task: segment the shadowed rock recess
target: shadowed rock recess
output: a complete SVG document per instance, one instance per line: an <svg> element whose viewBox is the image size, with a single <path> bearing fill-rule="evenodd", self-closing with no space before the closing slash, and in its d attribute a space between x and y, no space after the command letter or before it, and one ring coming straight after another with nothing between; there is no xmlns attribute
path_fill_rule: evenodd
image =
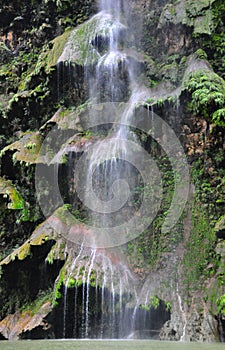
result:
<svg viewBox="0 0 225 350"><path fill-rule="evenodd" d="M225 165L224 159L225 139L225 5L223 0L161 0L104 0L98 1L62 0L0 1L0 270L0 339L108 338L173 340L207 342L225 341Z"/></svg>

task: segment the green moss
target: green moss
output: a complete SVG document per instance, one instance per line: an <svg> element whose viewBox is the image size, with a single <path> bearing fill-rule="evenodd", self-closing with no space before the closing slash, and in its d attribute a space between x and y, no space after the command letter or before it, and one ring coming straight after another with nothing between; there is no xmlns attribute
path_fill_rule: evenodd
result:
<svg viewBox="0 0 225 350"><path fill-rule="evenodd" d="M51 66L56 66L57 62L63 51L70 35L71 33L71 29L64 32L64 33L53 40L53 47L51 51L47 54L46 65L47 63L46 69L49 70Z"/></svg>
<svg viewBox="0 0 225 350"><path fill-rule="evenodd" d="M9 197L11 201L12 202L8 203L8 209L18 210L22 209L22 211L25 207L25 203L24 200L20 194L14 186L10 180L6 180L2 178L0 178L0 193L3 194L3 197L7 198Z"/></svg>
<svg viewBox="0 0 225 350"><path fill-rule="evenodd" d="M54 286L52 302L53 302L53 306L57 306L58 304L58 298L59 300L62 296L61 292L60 291L61 288L65 279L66 270L66 266L64 265L60 271L60 273L56 281Z"/></svg>
<svg viewBox="0 0 225 350"><path fill-rule="evenodd" d="M62 223L67 225L68 226L73 226L80 225L81 229L83 227L85 220L86 222L86 218L84 219L82 218L80 210L75 209L73 210L70 204L65 204L64 205L56 210L53 215L53 218L55 218L59 219Z"/></svg>
<svg viewBox="0 0 225 350"><path fill-rule="evenodd" d="M197 1L193 0L188 0L184 1L178 1L173 4L170 3L165 5L162 12L161 17L160 15L159 25L163 28L168 22L176 25L181 24L186 25L193 28L193 32L198 35L201 34L211 34L214 28L213 18L211 6L217 0L201 0Z"/></svg>
<svg viewBox="0 0 225 350"><path fill-rule="evenodd" d="M19 260L23 260L28 256L30 255L30 243L28 242L24 243L19 249L17 255Z"/></svg>
<svg viewBox="0 0 225 350"><path fill-rule="evenodd" d="M93 287L97 286L96 285L96 272L93 270L92 269L90 276L90 285Z"/></svg>
<svg viewBox="0 0 225 350"><path fill-rule="evenodd" d="M38 132L26 132L21 138L21 139L7 146L1 151L0 156L1 157L8 151L14 151L12 158L13 162L19 161L24 162L28 164L36 163L42 143L42 137L40 133Z"/></svg>
<svg viewBox="0 0 225 350"><path fill-rule="evenodd" d="M213 23L212 12L209 8L208 10L204 11L203 15L198 17L194 19L194 34L208 34L208 35L212 34L214 28L213 27Z"/></svg>
<svg viewBox="0 0 225 350"><path fill-rule="evenodd" d="M198 59L207 60L207 56L206 52L202 49L198 49L195 53L195 54Z"/></svg>
<svg viewBox="0 0 225 350"><path fill-rule="evenodd" d="M148 303L146 304L142 304L141 307L143 310L148 311L153 308L153 309L157 309L159 307L160 303L160 298L159 300L158 296L154 295L155 296L151 296Z"/></svg>
<svg viewBox="0 0 225 350"><path fill-rule="evenodd" d="M97 62L99 56L95 49L94 51L91 42L98 36L102 36L106 37L109 35L113 22L108 16L106 19L102 13L93 17L89 20L83 23L76 28L72 30L71 29L67 31L62 35L56 38L53 42L53 46L52 50L48 53L47 62L47 69L55 65L59 62L69 63L80 65L82 66L87 65L92 65Z"/></svg>
<svg viewBox="0 0 225 350"><path fill-rule="evenodd" d="M191 16L195 17L203 14L205 9L209 8L212 3L216 1L214 0L197 0L199 1L191 0L187 0L186 3L187 6L186 7L187 11L190 15Z"/></svg>
<svg viewBox="0 0 225 350"><path fill-rule="evenodd" d="M80 278L75 281L77 282L75 282L77 287L81 287L83 284L83 280Z"/></svg>
<svg viewBox="0 0 225 350"><path fill-rule="evenodd" d="M178 64L176 62L172 62L172 63L165 65L161 68L160 73L162 75L162 79L164 80L168 80L172 82L172 83L176 83L177 82L178 74Z"/></svg>
<svg viewBox="0 0 225 350"><path fill-rule="evenodd" d="M193 0L187 0L186 3L187 23L192 26L193 26L194 30L193 31L194 35L208 34L209 36L213 32L215 27L213 19L212 4L217 0L201 0L197 1Z"/></svg>
<svg viewBox="0 0 225 350"><path fill-rule="evenodd" d="M53 264L54 260L54 249L53 248L55 247L53 247L48 254L46 259L49 264Z"/></svg>
<svg viewBox="0 0 225 350"><path fill-rule="evenodd" d="M31 303L23 305L20 309L20 310L22 313L23 314L27 313L31 316L33 316L40 312L40 308L41 309L44 307L49 309L50 312L51 310L51 306L52 294L52 290L50 289L45 291L40 291L37 296L35 300Z"/></svg>
<svg viewBox="0 0 225 350"><path fill-rule="evenodd" d="M225 316L225 294L223 294L223 295L218 298L217 298L216 302L217 306L217 310L218 314L221 314Z"/></svg>
<svg viewBox="0 0 225 350"><path fill-rule="evenodd" d="M217 232L225 230L225 215L223 215L216 223L215 228L215 232Z"/></svg>
<svg viewBox="0 0 225 350"><path fill-rule="evenodd" d="M216 266L217 262L216 257L213 253L215 246L216 239L214 231L210 224L207 213L202 209L202 205L197 202L193 203L192 220L192 228L190 236L186 244L185 250L185 254L183 259L184 271L183 281L186 286L187 290L192 291L200 290L203 288L204 282L207 278L211 276L215 271ZM211 265L211 269L207 269L207 265Z"/></svg>
<svg viewBox="0 0 225 350"><path fill-rule="evenodd" d="M23 209L24 205L24 201L22 197L15 188L14 189L8 190L6 192L7 196L8 194L10 198L12 202L13 203L8 204L8 208L11 209Z"/></svg>
<svg viewBox="0 0 225 350"><path fill-rule="evenodd" d="M68 288L73 288L74 287L76 283L75 279L71 277L68 282L67 285Z"/></svg>

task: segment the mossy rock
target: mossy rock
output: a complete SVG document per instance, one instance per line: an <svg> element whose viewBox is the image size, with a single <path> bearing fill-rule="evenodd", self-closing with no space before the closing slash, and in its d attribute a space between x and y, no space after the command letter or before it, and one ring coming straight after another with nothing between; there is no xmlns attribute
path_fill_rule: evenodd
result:
<svg viewBox="0 0 225 350"><path fill-rule="evenodd" d="M11 202L9 203L8 204L8 209L24 209L25 204L24 200L20 194L10 180L6 180L2 178L0 178L0 194L3 194L3 197L7 198L8 197L9 197Z"/></svg>
<svg viewBox="0 0 225 350"><path fill-rule="evenodd" d="M52 307L50 302L46 297L46 300L43 299L43 301L38 303L38 301L33 303L32 308L37 308L31 310L27 307L29 309L22 311L18 311L14 314L10 314L4 319L0 323L0 332L6 339L15 340L19 339L22 334L37 329L43 329L43 333L49 327L46 327L46 322L45 317L52 311Z"/></svg>
<svg viewBox="0 0 225 350"><path fill-rule="evenodd" d="M73 130L81 131L83 130L80 124L80 117L82 113L86 109L84 105L80 106L76 109L73 108L69 109L64 109L60 108L53 116L52 118L47 121L47 123L42 126L41 131L44 131L47 126L48 128L48 125L53 123L56 124L59 129L64 130L72 129Z"/></svg>
<svg viewBox="0 0 225 350"><path fill-rule="evenodd" d="M187 25L193 28L193 32L196 34L211 34L214 28L213 17L211 7L212 3L216 0L209 1L211 0L198 0L200 1L190 0L185 1L181 0L174 4L170 3L167 3L162 12L159 21L159 28L163 28L167 23L171 23L175 25L180 24Z"/></svg>
<svg viewBox="0 0 225 350"><path fill-rule="evenodd" d="M182 1L178 1L176 4L172 4L170 3L166 4L162 11L162 12L159 19L159 25L158 23L159 28L161 28L168 23L170 23L175 24L175 25L180 23L185 24L189 21L188 20L187 14L185 8L185 4L183 0Z"/></svg>
<svg viewBox="0 0 225 350"><path fill-rule="evenodd" d="M25 243L15 250L3 260L1 261L0 265L7 265L11 262L15 260L16 258L19 260L23 260L28 256L30 255L31 247L32 246L40 246L46 243L49 239L55 240L56 238L52 229L49 225L48 220L46 220L35 229L31 236Z"/></svg>
<svg viewBox="0 0 225 350"><path fill-rule="evenodd" d="M66 45L70 35L71 35L72 29L68 29L61 35L57 37L52 41L53 45L53 46L52 50L48 53L47 58L47 69L48 69L53 66L56 66L59 58L62 54Z"/></svg>
<svg viewBox="0 0 225 350"><path fill-rule="evenodd" d="M178 64L175 62L172 63L167 65L166 65L161 68L160 73L162 76L163 80L168 80L175 84L177 83L178 75Z"/></svg>
<svg viewBox="0 0 225 350"><path fill-rule="evenodd" d="M188 17L190 20L189 25L193 25L194 29L194 34L208 34L210 35L214 29L213 16L211 6L216 0L201 0L197 1L193 0L187 0L186 3L186 10Z"/></svg>
<svg viewBox="0 0 225 350"><path fill-rule="evenodd" d="M39 158L38 157L42 142L42 137L40 133L36 132L30 132L24 134L21 139L5 147L1 152L1 157L8 151L16 151L13 155L13 160L15 161L19 161L24 162L28 164L35 164Z"/></svg>
<svg viewBox="0 0 225 350"><path fill-rule="evenodd" d="M223 215L217 222L215 226L215 230L214 228L215 233L217 236L217 237L225 239L225 215Z"/></svg>
<svg viewBox="0 0 225 350"><path fill-rule="evenodd" d="M52 50L48 53L47 62L47 69L53 66L56 66L59 62L76 64L81 66L88 65L92 65L96 63L99 58L99 54L96 47L93 46L97 37L102 37L107 39L110 35L110 31L118 28L114 28L115 24L111 15L105 14L101 12L90 19L76 28L72 30L65 31L64 34L56 38L53 42L53 46ZM117 25L119 26L119 30L125 30L125 26L121 24Z"/></svg>
<svg viewBox="0 0 225 350"><path fill-rule="evenodd" d="M198 16L198 17L194 19L194 34L206 34L210 35L212 33L213 29L213 18L212 11L210 10L206 10L203 16Z"/></svg>
<svg viewBox="0 0 225 350"><path fill-rule="evenodd" d="M187 0L186 3L186 10L190 17L194 17L201 16L204 12L205 9L209 9L210 7L216 0L197 0L199 1L191 0Z"/></svg>
<svg viewBox="0 0 225 350"><path fill-rule="evenodd" d="M63 240L59 239L58 239L56 243L51 249L46 258L46 260L49 264L53 264L53 262L57 260L61 260L61 261L65 260L65 251L64 253L65 247L65 242Z"/></svg>

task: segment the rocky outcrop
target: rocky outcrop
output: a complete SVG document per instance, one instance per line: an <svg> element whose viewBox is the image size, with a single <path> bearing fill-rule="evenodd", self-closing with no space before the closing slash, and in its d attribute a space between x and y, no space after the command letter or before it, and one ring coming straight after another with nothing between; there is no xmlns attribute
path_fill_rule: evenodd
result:
<svg viewBox="0 0 225 350"><path fill-rule="evenodd" d="M33 338L31 339L49 338L53 336L49 331L49 324L43 319L47 316L51 309L51 304L48 302L41 306L40 305L38 312L33 315L31 312L17 312L12 315L8 315L4 320L0 322L0 331L3 336L7 339L12 340L22 339Z"/></svg>

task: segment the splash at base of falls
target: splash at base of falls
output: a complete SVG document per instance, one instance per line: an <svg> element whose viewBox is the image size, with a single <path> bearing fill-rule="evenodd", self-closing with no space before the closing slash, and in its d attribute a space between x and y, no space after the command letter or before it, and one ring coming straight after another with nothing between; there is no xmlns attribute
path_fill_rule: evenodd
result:
<svg viewBox="0 0 225 350"><path fill-rule="evenodd" d="M122 339L149 338L158 339L160 330L162 326L170 317L170 312L167 311L164 303L160 301L157 309L151 307L147 305L147 299L144 304L138 297L139 290L139 282L136 277L132 274L121 253L115 250L93 249L82 247L76 252L72 249L68 251L67 264L69 266L65 282L61 287L60 291L62 298L58 300L58 305L53 311L51 318L51 322L55 338L107 339Z"/></svg>

